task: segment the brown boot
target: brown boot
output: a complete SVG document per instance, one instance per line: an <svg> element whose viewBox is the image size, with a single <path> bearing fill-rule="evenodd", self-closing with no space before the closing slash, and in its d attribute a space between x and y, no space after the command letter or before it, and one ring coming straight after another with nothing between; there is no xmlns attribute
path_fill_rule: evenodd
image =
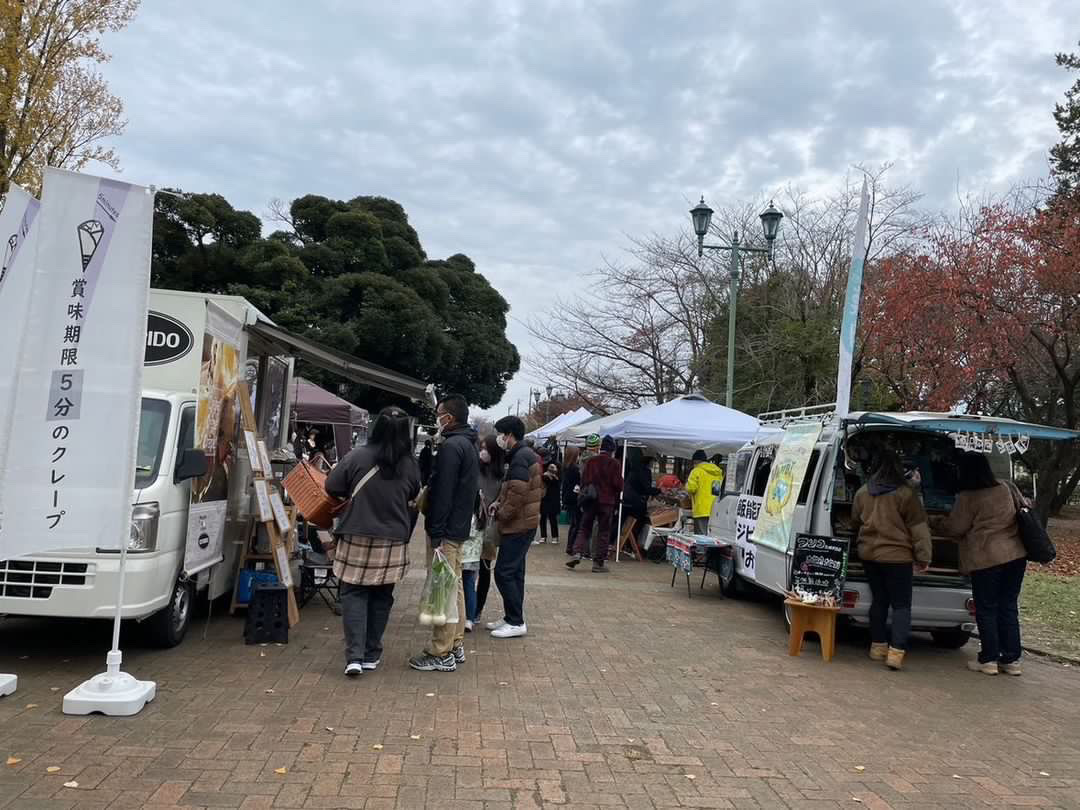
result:
<svg viewBox="0 0 1080 810"><path fill-rule="evenodd" d="M887 643L883 642L881 643L872 643L870 647L869 658L874 661L882 661L886 660L889 647Z"/></svg>
<svg viewBox="0 0 1080 810"><path fill-rule="evenodd" d="M887 667L893 670L901 670L906 651L894 648L889 645L885 662Z"/></svg>

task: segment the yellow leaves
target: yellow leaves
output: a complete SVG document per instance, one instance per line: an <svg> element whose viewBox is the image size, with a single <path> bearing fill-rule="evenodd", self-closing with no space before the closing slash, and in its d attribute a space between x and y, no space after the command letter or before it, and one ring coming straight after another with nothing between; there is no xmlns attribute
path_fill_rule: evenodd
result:
<svg viewBox="0 0 1080 810"><path fill-rule="evenodd" d="M66 782L62 785L66 788L74 789L79 787L79 783L74 780Z"/></svg>
<svg viewBox="0 0 1080 810"><path fill-rule="evenodd" d="M379 751L383 750L384 746L381 744L374 744L371 746L372 750Z"/></svg>
<svg viewBox="0 0 1080 810"><path fill-rule="evenodd" d="M284 775L287 773L288 769L285 767L275 768L274 772L279 775Z"/></svg>
<svg viewBox="0 0 1080 810"><path fill-rule="evenodd" d="M50 766L46 768L46 772L51 774L52 773L57 773L62 769L58 766Z"/></svg>
<svg viewBox="0 0 1080 810"><path fill-rule="evenodd" d="M6 765L10 766L14 766L22 761L22 759L14 756L9 756L6 761Z"/></svg>

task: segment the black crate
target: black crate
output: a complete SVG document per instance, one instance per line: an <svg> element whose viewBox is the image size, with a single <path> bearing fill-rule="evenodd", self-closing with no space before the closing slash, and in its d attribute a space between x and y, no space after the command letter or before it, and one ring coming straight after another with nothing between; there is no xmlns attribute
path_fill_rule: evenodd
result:
<svg viewBox="0 0 1080 810"><path fill-rule="evenodd" d="M261 583L255 585L248 608L244 634L245 644L287 643L289 626L288 613L288 588L280 583Z"/></svg>

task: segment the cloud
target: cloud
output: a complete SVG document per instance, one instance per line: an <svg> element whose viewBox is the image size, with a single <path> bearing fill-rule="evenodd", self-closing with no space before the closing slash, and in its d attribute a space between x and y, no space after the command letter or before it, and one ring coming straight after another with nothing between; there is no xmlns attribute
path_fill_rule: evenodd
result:
<svg viewBox="0 0 1080 810"><path fill-rule="evenodd" d="M371 3L227 3L197 0L182 4L145 3L131 27L105 40L114 57L104 75L124 101L130 126L116 145L128 179L222 194L235 204L264 214L268 200L317 193L343 198L378 193L402 202L432 257L465 252L510 301L515 319L545 310L556 294L580 291L584 274L626 245L625 235L687 228L686 202L703 192L713 204L735 204L792 183L814 190L839 184L854 163L895 162L891 180L923 190L929 205L948 206L957 189L1003 188L1046 171L1046 151L1056 136L1050 112L1070 80L1053 62L1054 51L1075 49L1065 4L929 0L917 3L668 3L611 1ZM517 323L510 330L525 355L535 350ZM530 385L522 374L506 398L511 405Z"/></svg>

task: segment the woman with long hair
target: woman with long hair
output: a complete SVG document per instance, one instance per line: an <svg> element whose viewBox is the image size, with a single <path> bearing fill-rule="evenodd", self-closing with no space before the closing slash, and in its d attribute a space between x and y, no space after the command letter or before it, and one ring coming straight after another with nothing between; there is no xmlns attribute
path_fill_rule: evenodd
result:
<svg viewBox="0 0 1080 810"><path fill-rule="evenodd" d="M580 518L580 508L578 502L578 498L580 490L581 470L578 461L580 452L579 448L571 446L565 449L561 494L563 507L568 513L569 521L566 553L572 556L574 542Z"/></svg>
<svg viewBox="0 0 1080 810"><path fill-rule="evenodd" d="M377 668L382 656L382 639L394 601L393 592L395 584L403 579L408 566L408 544L417 518L413 504L420 490L420 471L413 454L409 415L399 408L391 406L381 410L372 427L367 443L352 450L330 473L325 484L326 493L336 497L352 499L334 530L341 537L334 551L334 574L339 579L345 640L346 675L353 677Z"/></svg>
<svg viewBox="0 0 1080 810"><path fill-rule="evenodd" d="M1013 487L995 478L987 458L982 453L964 452L958 455L959 488L950 515L934 525L941 534L958 539L960 572L970 575L981 649L977 658L968 662L969 669L989 675L1001 673L1017 676L1021 675L1021 638L1018 609L1018 601L1026 569L1026 552L1017 526Z"/></svg>
<svg viewBox="0 0 1080 810"><path fill-rule="evenodd" d="M890 669L899 670L902 666L910 633L913 573L925 573L931 561L932 545L927 517L918 494L908 481L900 461L890 449L880 446L871 449L869 464L869 480L855 495L852 512L853 527L858 533L858 554L863 565L872 595L869 617L871 632L870 659L884 662ZM888 623L890 608L892 613L891 632Z"/></svg>
<svg viewBox="0 0 1080 810"><path fill-rule="evenodd" d="M497 519L490 514L490 507L498 497L505 469L505 453L498 445L495 434L487 434L481 438L479 451L480 469L479 483L481 496L478 500L478 520L483 532L483 543L475 588L476 594L473 613L469 618L474 626L484 609L492 580L492 572L497 555L500 536L497 525Z"/></svg>

